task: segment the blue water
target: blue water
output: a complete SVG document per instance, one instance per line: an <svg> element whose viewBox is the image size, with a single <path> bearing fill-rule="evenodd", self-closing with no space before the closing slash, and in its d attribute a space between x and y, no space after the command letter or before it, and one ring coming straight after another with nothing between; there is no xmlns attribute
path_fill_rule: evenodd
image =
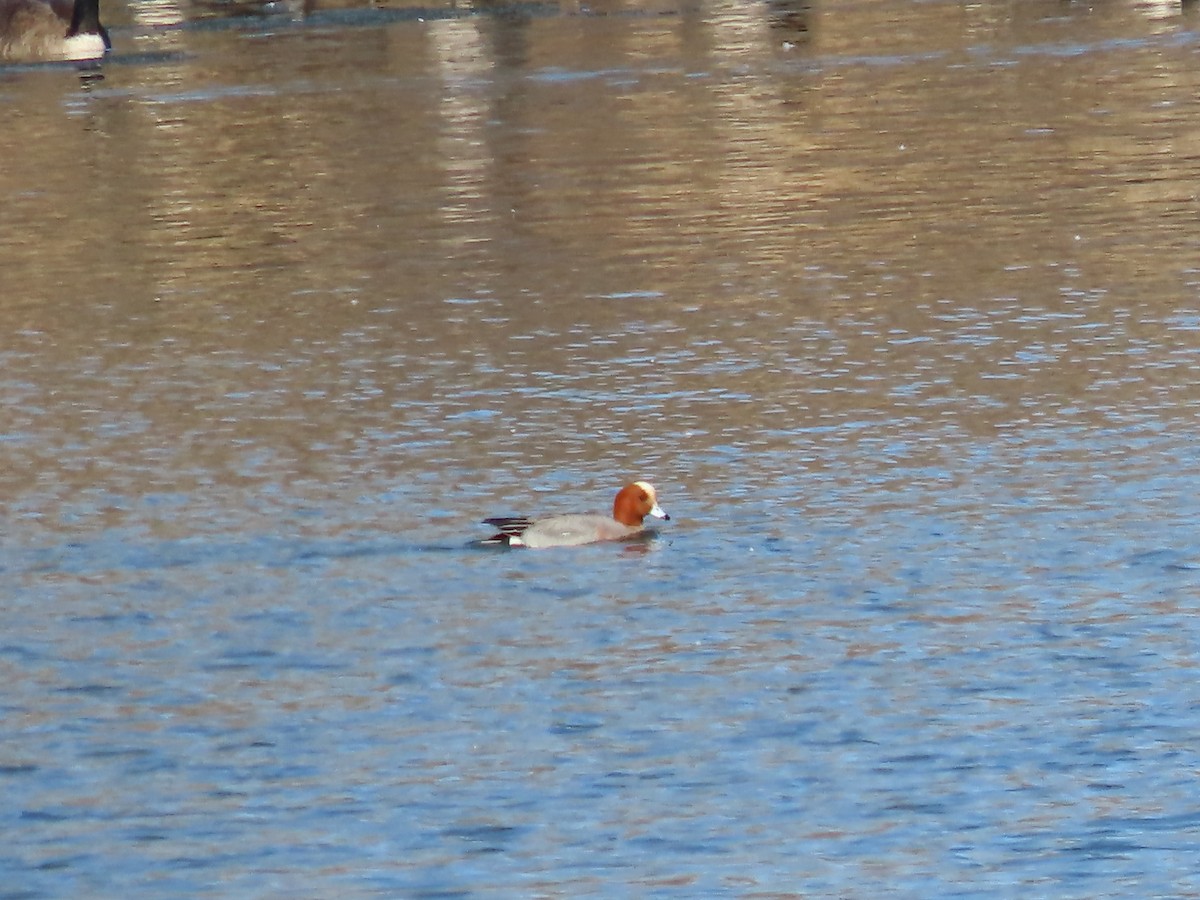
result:
<svg viewBox="0 0 1200 900"><path fill-rule="evenodd" d="M1108 895L1185 896L1197 888L1195 616L1200 570L1192 504L1176 475L1090 484L1087 460L1042 469L1081 494L1070 508L1037 501L1035 484L982 484L998 460L980 449L974 464L895 473L896 485L830 485L817 478L809 505L745 498L722 520L710 502L684 495L652 543L557 553L478 552L443 532L424 541L367 532L336 538L283 538L251 532L167 543L119 529L111 536L6 555L4 759L7 896L116 895L457 895L554 892L620 894L799 892L842 897L892 889L908 896Z"/></svg>

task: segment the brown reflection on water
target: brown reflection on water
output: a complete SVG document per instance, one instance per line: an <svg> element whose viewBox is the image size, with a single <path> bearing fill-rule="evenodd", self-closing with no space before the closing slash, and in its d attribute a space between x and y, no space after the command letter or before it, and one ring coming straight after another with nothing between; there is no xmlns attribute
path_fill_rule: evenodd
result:
<svg viewBox="0 0 1200 900"><path fill-rule="evenodd" d="M105 468L138 472L123 488L290 479L319 483L454 468L582 466L607 490L605 470L681 465L713 446L819 455L820 432L918 434L930 454L949 429L976 435L1060 415L1101 426L1123 416L1181 414L1193 397L1195 279L1196 79L1191 43L1168 39L1184 22L1119 11L1049 15L1033 3L994 7L899 3L763 5L712 3L635 16L629 9L520 16L463 15L386 24L170 31L182 55L141 65L111 66L101 88L84 97L69 70L31 71L4 85L13 125L0 137L5 330L0 353L21 376L10 497L48 468L74 484L102 483Z"/></svg>

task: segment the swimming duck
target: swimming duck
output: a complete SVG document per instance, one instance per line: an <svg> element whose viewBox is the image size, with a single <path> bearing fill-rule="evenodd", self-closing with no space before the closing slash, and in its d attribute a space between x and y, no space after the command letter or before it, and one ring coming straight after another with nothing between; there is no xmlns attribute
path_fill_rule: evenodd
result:
<svg viewBox="0 0 1200 900"><path fill-rule="evenodd" d="M499 517L484 519L484 523L498 528L499 532L481 543L538 548L581 545L598 542L623 540L632 538L644 532L643 518L648 515L665 520L671 519L658 503L655 488L647 482L640 481L624 486L616 496L611 517L598 514L568 514L536 519L525 517Z"/></svg>

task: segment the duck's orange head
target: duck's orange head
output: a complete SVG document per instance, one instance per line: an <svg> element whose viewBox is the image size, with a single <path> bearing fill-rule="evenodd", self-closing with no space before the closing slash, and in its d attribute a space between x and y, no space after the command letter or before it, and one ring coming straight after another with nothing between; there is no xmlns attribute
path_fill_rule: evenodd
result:
<svg viewBox="0 0 1200 900"><path fill-rule="evenodd" d="M641 525L645 516L649 515L669 521L670 516L659 506L655 489L649 482L637 481L624 487L616 496L613 509L613 518L623 524L630 526Z"/></svg>

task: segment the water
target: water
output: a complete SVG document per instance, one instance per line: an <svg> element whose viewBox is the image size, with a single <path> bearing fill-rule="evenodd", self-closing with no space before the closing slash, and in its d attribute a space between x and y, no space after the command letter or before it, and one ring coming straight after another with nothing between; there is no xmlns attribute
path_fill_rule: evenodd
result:
<svg viewBox="0 0 1200 900"><path fill-rule="evenodd" d="M287 10L266 16L148 3L106 7L117 51L96 80L55 65L0 72L0 285L0 499L0 709L0 897L733 896L1200 896L1195 599L1200 588L1196 429L1200 280L1196 251L1196 15L1166 3L713 3ZM651 477L671 518L648 543L540 552L478 550L485 515L606 508L621 481Z"/></svg>

